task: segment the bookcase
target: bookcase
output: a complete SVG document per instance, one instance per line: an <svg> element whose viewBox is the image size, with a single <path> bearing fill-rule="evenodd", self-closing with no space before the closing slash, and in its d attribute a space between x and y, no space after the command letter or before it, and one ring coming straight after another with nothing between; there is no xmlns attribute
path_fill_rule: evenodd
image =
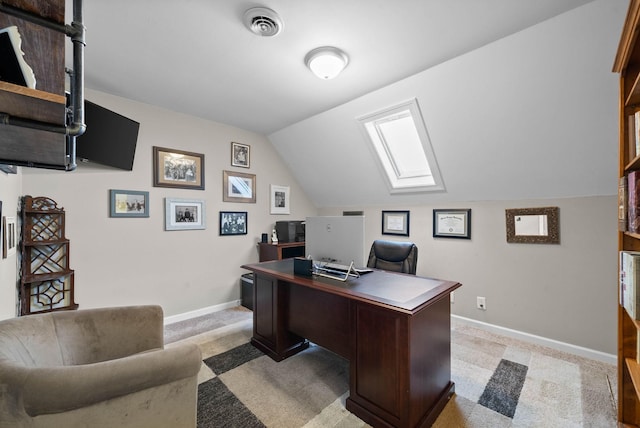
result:
<svg viewBox="0 0 640 428"><path fill-rule="evenodd" d="M619 121L619 178L624 178L634 171L640 170L640 153L637 152L634 119L635 113L640 110L640 41L637 34L640 29L640 0L631 0L614 64L613 71L620 74ZM618 420L621 426L640 426L640 368L638 352L638 333L640 329L640 321L636 321L629 316L623 306L618 303ZM628 225L633 220L628 216L629 210L619 209L618 250L640 251L640 233L630 231ZM621 202L624 207L625 192L622 186L620 196ZM627 205L631 199L627 192Z"/></svg>

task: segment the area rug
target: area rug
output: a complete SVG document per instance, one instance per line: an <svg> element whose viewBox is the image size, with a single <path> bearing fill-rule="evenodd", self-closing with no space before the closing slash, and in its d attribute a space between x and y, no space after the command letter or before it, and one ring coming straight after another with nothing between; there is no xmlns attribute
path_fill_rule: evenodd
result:
<svg viewBox="0 0 640 428"><path fill-rule="evenodd" d="M455 383L455 394L434 424L438 428L463 427L467 428L482 427L616 427L616 413L614 397L616 371L614 366L582 358L486 332L470 326L454 322L452 332L452 379ZM348 396L348 361L318 346L311 345L308 349L277 364L249 344L252 328L252 318L248 319L182 340L197 343L202 349L204 361L199 377L198 404L198 428L229 427L275 427L279 428L364 427L368 425L345 409L345 401Z"/></svg>

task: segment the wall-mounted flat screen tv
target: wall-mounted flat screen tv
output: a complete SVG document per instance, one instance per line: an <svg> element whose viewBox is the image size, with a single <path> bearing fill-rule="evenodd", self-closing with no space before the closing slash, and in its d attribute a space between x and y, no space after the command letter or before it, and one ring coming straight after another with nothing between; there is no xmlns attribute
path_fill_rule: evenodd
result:
<svg viewBox="0 0 640 428"><path fill-rule="evenodd" d="M131 171L133 166L140 123L135 121L85 99L85 123L87 127L84 134L76 138L76 154L77 162L93 162L103 165Z"/></svg>

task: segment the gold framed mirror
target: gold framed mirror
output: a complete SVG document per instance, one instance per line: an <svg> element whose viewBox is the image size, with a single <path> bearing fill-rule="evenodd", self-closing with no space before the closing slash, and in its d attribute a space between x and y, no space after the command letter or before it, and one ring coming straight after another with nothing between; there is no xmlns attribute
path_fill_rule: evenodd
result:
<svg viewBox="0 0 640 428"><path fill-rule="evenodd" d="M529 243L560 244L559 229L559 207L539 207L536 208L506 209L506 234L508 243Z"/></svg>

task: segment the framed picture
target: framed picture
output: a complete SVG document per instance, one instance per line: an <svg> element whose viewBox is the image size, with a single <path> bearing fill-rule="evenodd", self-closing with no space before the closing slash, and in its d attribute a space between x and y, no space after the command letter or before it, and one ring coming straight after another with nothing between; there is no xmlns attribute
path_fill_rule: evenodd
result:
<svg viewBox="0 0 640 428"><path fill-rule="evenodd" d="M233 142L231 144L231 166L250 168L250 147L249 145Z"/></svg>
<svg viewBox="0 0 640 428"><path fill-rule="evenodd" d="M182 230L205 229L206 225L205 201L203 200L169 198L165 198L165 230Z"/></svg>
<svg viewBox="0 0 640 428"><path fill-rule="evenodd" d="M3 258L16 254L17 238L16 217L11 217L3 216L3 223L2 227L3 231Z"/></svg>
<svg viewBox="0 0 640 428"><path fill-rule="evenodd" d="M7 174L17 174L17 166L15 165L0 164L0 171L4 172Z"/></svg>
<svg viewBox="0 0 640 428"><path fill-rule="evenodd" d="M149 217L149 192L144 191L120 190L110 189L110 217Z"/></svg>
<svg viewBox="0 0 640 428"><path fill-rule="evenodd" d="M559 225L559 207L540 207L537 208L506 209L506 238L508 243L558 244L560 244Z"/></svg>
<svg viewBox="0 0 640 428"><path fill-rule="evenodd" d="M456 238L467 239L471 239L471 209L433 209L433 237Z"/></svg>
<svg viewBox="0 0 640 428"><path fill-rule="evenodd" d="M219 235L243 235L247 234L247 212L237 212L221 211L219 214Z"/></svg>
<svg viewBox="0 0 640 428"><path fill-rule="evenodd" d="M390 235L409 236L409 227L410 211L382 211L382 235Z"/></svg>
<svg viewBox="0 0 640 428"><path fill-rule="evenodd" d="M204 155L196 153L158 147L153 147L153 173L154 177L153 184L156 187L165 187L204 190Z"/></svg>
<svg viewBox="0 0 640 428"><path fill-rule="evenodd" d="M223 173L223 202L232 202L255 203L256 199L255 188L256 190L256 178L255 174L248 174L224 170Z"/></svg>
<svg viewBox="0 0 640 428"><path fill-rule="evenodd" d="M271 202L270 207L270 214L290 214L290 189L288 186L272 185L270 187L270 198Z"/></svg>

